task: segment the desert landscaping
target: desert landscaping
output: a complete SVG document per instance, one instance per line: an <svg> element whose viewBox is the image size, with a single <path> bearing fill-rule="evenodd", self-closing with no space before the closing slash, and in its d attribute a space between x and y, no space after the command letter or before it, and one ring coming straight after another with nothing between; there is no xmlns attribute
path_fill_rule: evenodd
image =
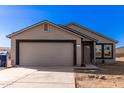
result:
<svg viewBox="0 0 124 93"><path fill-rule="evenodd" d="M75 77L76 87L79 88L124 88L124 62L120 61L122 62L117 62L117 63L112 65L102 64L101 64L97 66L101 69L97 70L75 70L76 74L75 72Z"/></svg>

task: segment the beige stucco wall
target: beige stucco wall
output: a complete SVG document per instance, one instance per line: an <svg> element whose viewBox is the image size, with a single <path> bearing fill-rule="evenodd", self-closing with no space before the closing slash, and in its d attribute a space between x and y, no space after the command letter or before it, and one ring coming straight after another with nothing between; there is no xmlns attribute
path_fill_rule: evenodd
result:
<svg viewBox="0 0 124 93"><path fill-rule="evenodd" d="M11 44L12 56L11 54L12 58L12 61L15 65L16 59L16 53L15 55L16 51L16 44L15 46L16 42L16 39L30 39L28 40L33 39L37 40L40 39L45 39L46 41L46 39L50 40L48 39L53 40L76 40L77 44L80 45L81 45L81 41L80 37L77 36L61 29L51 25L49 27L49 32L43 32L43 25L39 25L39 26L34 27L24 32L14 36L11 38ZM80 65L81 63L81 47L77 47L77 65Z"/></svg>
<svg viewBox="0 0 124 93"><path fill-rule="evenodd" d="M105 62L108 63L114 63L115 61L115 55L116 57L115 50L115 42L112 41L102 37L91 32L85 29L79 27L72 24L68 25L68 27L72 28L81 32L85 34L98 40L97 44L98 43L113 43L113 59L105 59ZM101 59L96 59L97 62L101 62L103 60ZM85 42L85 39L84 40ZM94 43L94 45L95 45L95 44Z"/></svg>

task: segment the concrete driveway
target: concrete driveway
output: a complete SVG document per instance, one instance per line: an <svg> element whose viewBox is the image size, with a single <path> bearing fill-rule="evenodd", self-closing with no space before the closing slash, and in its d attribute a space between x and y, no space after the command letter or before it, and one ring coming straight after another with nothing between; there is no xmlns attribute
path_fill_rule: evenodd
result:
<svg viewBox="0 0 124 93"><path fill-rule="evenodd" d="M13 67L15 68L11 68L3 70L0 71L0 87L3 88L73 88L75 87L75 83L74 76L73 67Z"/></svg>

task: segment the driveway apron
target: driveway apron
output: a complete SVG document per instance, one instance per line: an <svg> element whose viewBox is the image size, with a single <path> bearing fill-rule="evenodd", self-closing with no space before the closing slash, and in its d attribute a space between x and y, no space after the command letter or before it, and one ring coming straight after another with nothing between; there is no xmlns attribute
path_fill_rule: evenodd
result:
<svg viewBox="0 0 124 93"><path fill-rule="evenodd" d="M0 87L9 88L73 88L75 87L75 83L74 76L73 67L63 67L59 66L53 67L33 67L29 66L27 67L20 67L12 68L0 71Z"/></svg>

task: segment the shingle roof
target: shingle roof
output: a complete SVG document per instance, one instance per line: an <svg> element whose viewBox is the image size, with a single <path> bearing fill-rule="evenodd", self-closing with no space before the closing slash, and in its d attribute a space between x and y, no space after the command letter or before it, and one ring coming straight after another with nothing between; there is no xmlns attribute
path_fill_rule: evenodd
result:
<svg viewBox="0 0 124 93"><path fill-rule="evenodd" d="M68 30L69 31L73 33L81 36L86 37L93 40L98 41L94 38L89 36L82 33L78 31L67 27L67 25L65 26L61 26L57 25L54 23L47 21L49 20L43 20L45 21L41 21L37 23L27 27L18 31L12 33L6 36L9 38L11 38L13 36L23 32L24 31L31 28L46 22L47 23L53 24L53 25L62 29ZM91 30L89 30L89 29L82 26L78 25L74 23L73 24L74 24L89 31L95 34L107 39L117 43L117 41L109 38L98 33L94 32ZM73 23L69 23L71 24Z"/></svg>
<svg viewBox="0 0 124 93"><path fill-rule="evenodd" d="M80 25L73 22L68 24L65 26L71 25L71 24L79 27L91 32L92 33L102 37L107 39L116 43L117 43L119 42L115 40L103 35L104 34L99 33L88 28Z"/></svg>

